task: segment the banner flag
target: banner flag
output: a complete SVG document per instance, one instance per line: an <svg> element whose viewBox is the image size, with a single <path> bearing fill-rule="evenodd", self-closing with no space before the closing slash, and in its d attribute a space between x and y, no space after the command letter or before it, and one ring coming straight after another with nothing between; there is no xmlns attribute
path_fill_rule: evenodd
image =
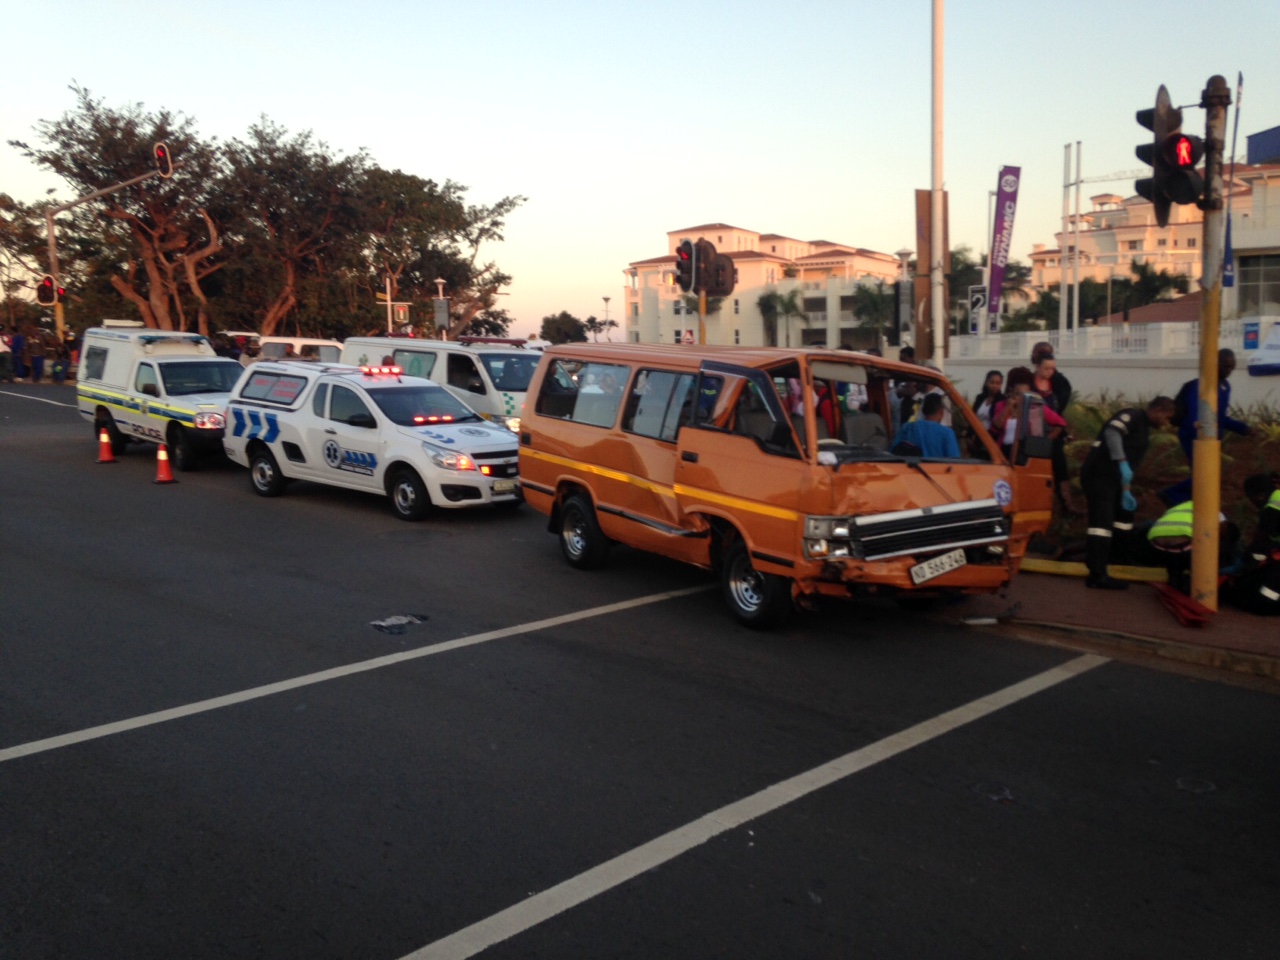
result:
<svg viewBox="0 0 1280 960"><path fill-rule="evenodd" d="M1235 275L1235 268L1232 241L1231 218L1228 213L1226 225L1223 267L1223 287L1234 287Z"/></svg>
<svg viewBox="0 0 1280 960"><path fill-rule="evenodd" d="M1000 170L994 220L994 228L991 246L990 277L987 307L988 316L999 317L1004 277L1009 258L1020 177L1020 167L1004 166Z"/></svg>

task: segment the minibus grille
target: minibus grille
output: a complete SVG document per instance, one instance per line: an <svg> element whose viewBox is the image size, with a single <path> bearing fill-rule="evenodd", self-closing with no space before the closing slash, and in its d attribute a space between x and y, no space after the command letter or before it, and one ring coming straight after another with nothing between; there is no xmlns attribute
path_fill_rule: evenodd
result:
<svg viewBox="0 0 1280 960"><path fill-rule="evenodd" d="M857 556L870 560L944 550L967 546L1003 542L1009 538L1008 521L1000 505L993 499L850 518L850 535Z"/></svg>

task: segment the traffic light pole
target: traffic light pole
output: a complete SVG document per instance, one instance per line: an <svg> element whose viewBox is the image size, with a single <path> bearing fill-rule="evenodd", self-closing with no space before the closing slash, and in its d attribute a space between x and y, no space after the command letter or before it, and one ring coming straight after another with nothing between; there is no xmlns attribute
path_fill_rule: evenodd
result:
<svg viewBox="0 0 1280 960"><path fill-rule="evenodd" d="M1226 79L1217 75L1210 78L1202 96L1201 107L1206 110L1203 242L1203 271L1200 283L1203 290L1200 331L1200 365L1197 432L1193 447L1193 528L1191 596L1213 611L1218 609L1219 521L1221 502L1221 441L1218 429L1218 361L1223 259L1223 159L1227 108L1232 101Z"/></svg>
<svg viewBox="0 0 1280 960"><path fill-rule="evenodd" d="M94 191L69 202L46 210L48 252L50 273L54 280L55 289L62 286L60 279L60 269L56 243L54 216L96 198L116 192L127 187L154 177L161 176L160 170L154 170L124 182ZM65 329L62 299L58 298L54 306L57 335L60 342L64 339Z"/></svg>
<svg viewBox="0 0 1280 960"><path fill-rule="evenodd" d="M700 290L698 295L699 299L699 345L706 345L705 323L707 300L707 296L705 290Z"/></svg>

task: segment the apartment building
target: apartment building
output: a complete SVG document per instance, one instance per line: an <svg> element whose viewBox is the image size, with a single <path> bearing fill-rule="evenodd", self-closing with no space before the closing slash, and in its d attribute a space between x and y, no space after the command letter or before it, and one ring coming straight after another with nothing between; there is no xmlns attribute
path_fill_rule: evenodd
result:
<svg viewBox="0 0 1280 960"><path fill-rule="evenodd" d="M1090 197L1091 209L1080 213L1077 233L1074 213L1067 219L1067 233L1056 233L1057 248L1035 243L1030 257L1032 290L1041 291L1061 284L1065 271L1067 284L1073 282L1073 254L1077 236L1080 249L1079 278L1105 282L1130 276L1132 263L1147 263L1158 269L1195 278L1201 274L1202 255L1203 213L1196 205L1172 205L1167 228L1157 227L1153 203L1139 196L1123 197L1112 192ZM1255 172L1267 168L1237 164L1233 178L1229 165L1224 174L1224 190L1230 190L1234 221L1236 230L1249 223L1252 213Z"/></svg>
<svg viewBox="0 0 1280 960"><path fill-rule="evenodd" d="M777 234L756 232L721 223L709 223L667 232L666 254L630 263L624 272L625 334L630 342L681 342L698 338L697 307L691 310L674 279L675 249L683 242L705 239L733 260L736 277L735 289L705 321L706 343L757 346L766 344L765 323L756 303L764 293L800 291L803 316L777 319L777 343L782 346L855 344L866 338L866 331L859 331L853 314L853 293L859 284L892 283L901 276L903 264L893 255L823 240L803 241Z"/></svg>
<svg viewBox="0 0 1280 960"><path fill-rule="evenodd" d="M1232 236L1235 264L1235 285L1223 290L1222 312L1224 318L1238 318L1242 320L1280 319L1280 163L1254 165L1237 176L1246 182L1251 191L1251 202L1248 217L1233 213Z"/></svg>

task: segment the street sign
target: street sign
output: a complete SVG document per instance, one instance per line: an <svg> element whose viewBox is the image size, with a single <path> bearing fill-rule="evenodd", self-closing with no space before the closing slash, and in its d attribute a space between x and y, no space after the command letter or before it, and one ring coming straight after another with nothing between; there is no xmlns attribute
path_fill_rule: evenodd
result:
<svg viewBox="0 0 1280 960"><path fill-rule="evenodd" d="M970 322L970 329L971 333L977 333L981 319L987 308L987 289L985 285L977 285L968 287L968 298Z"/></svg>

